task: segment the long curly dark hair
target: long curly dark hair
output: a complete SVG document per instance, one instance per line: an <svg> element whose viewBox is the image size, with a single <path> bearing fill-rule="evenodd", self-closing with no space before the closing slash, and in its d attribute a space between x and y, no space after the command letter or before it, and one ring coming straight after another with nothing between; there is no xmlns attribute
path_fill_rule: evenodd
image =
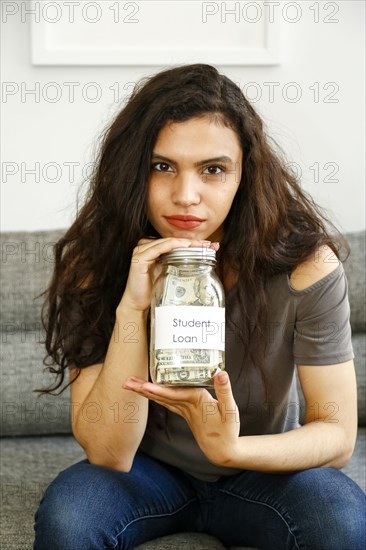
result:
<svg viewBox="0 0 366 550"><path fill-rule="evenodd" d="M228 270L233 270L239 275L235 288L236 298L242 306L244 324L238 330L250 357L255 357L255 366L260 369L264 381L263 365L265 349L260 345L266 313L266 284L273 275L292 271L297 265L310 257L320 245L329 245L339 258L340 237L320 209L301 188L296 176L288 166L281 148L267 136L262 120L236 84L212 66L203 63L173 67L141 80L136 86L128 101L104 133L86 198L74 222L55 246L55 266L42 311L42 320L46 333L46 356L43 363L57 376L53 387L34 391L53 394L63 384L66 367L81 369L103 361L115 323L115 313L126 285L133 248L142 236L158 236L147 217L147 189L151 168L151 155L160 129L169 121L182 122L198 116L209 115L234 131L240 139L243 153L241 181L230 211L224 223L224 234L218 255L218 271L224 281ZM69 383L56 394L62 393Z"/></svg>

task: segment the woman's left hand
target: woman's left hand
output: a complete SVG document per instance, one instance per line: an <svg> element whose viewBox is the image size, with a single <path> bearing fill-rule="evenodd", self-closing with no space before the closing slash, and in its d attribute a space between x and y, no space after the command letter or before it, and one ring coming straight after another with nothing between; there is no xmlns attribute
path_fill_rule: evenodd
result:
<svg viewBox="0 0 366 550"><path fill-rule="evenodd" d="M240 422L238 409L232 393L230 381L227 372L221 371L214 376L214 387L217 400L206 389L187 387L173 388L151 383L137 377L130 377L124 382L123 387L148 398L165 407L170 411L182 416L187 422L199 446L209 461L217 465L230 466L231 459L235 455L240 429Z"/></svg>

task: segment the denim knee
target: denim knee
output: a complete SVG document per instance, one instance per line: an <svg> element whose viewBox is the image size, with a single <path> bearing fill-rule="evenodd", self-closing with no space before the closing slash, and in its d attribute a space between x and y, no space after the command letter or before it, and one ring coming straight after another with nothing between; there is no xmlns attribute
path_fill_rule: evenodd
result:
<svg viewBox="0 0 366 550"><path fill-rule="evenodd" d="M115 487L112 476L108 477L108 470L90 464L87 460L83 460L60 473L47 488L42 498L38 509L35 515L35 535L34 550L69 550L73 548L80 550L92 549L111 548L116 544L113 535L113 518L108 517L108 511L107 501L113 507ZM100 477L101 471L103 475L102 481ZM116 525L115 532L119 531Z"/></svg>
<svg viewBox="0 0 366 550"><path fill-rule="evenodd" d="M292 513L295 520L295 534L298 541L303 543L303 547L315 550L345 550L346 548L359 549L366 547L365 507L366 501L365 495L355 482L337 469L329 468L314 468L294 474L293 478L294 484L291 492L295 498L297 494L297 502L294 506L295 499L291 499L293 504Z"/></svg>
<svg viewBox="0 0 366 550"><path fill-rule="evenodd" d="M141 453L137 453L131 471L127 473L114 470L110 468L92 464L86 459L61 472L46 490L35 516L35 539L34 550L68 550L75 549L80 550L110 548L130 549L146 541L172 532L184 530L187 525L193 525L193 521L197 514L196 497L187 478L177 470L152 459Z"/></svg>

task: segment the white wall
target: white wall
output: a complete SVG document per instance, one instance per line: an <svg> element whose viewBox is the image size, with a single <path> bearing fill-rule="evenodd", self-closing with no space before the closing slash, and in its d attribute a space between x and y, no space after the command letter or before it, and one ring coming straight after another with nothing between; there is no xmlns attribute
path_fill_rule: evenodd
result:
<svg viewBox="0 0 366 550"><path fill-rule="evenodd" d="M242 87L266 121L269 132L286 151L288 160L301 167L303 185L327 211L333 221L344 231L355 231L365 228L364 153L365 149L364 28L365 3L361 1L342 0L337 2L300 2L303 15L297 23L283 22L283 61L277 66L218 67ZM2 97L2 215L1 227L2 231L61 228L70 225L74 215L77 190L80 184L84 165L90 161L95 141L101 129L118 107L112 87L118 82L121 97L130 90L129 84L162 68L157 66L119 67L32 66L30 58L30 20L22 22L19 12L2 23L2 88L9 92ZM49 102L47 94L52 98L52 89L47 87L48 82L56 82L63 92L58 102ZM90 101L93 89L87 85L95 81L103 92L98 102ZM336 23L323 22L331 8L337 8ZM64 82L77 82L74 101L70 100L69 89ZM316 23L310 7L318 3L320 20ZM276 83L272 98L269 83ZM25 92L39 87L36 95ZM299 101L291 101L297 93L301 94ZM90 93L90 98L82 93L83 89ZM73 175L70 163L76 163ZM39 174L35 174L28 171L35 168ZM8 5L20 2L1 2ZM153 20L150 31L154 33ZM199 57L191 61L200 62Z"/></svg>

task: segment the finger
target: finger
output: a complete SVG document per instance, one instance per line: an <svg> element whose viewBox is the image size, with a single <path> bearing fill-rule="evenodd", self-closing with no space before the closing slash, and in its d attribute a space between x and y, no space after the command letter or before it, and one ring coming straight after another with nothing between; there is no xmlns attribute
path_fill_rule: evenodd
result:
<svg viewBox="0 0 366 550"><path fill-rule="evenodd" d="M239 415L237 406L232 393L231 385L228 373L225 371L221 371L214 376L214 387L216 395L218 401L218 405L221 415L223 421L230 421L239 422Z"/></svg>
<svg viewBox="0 0 366 550"><path fill-rule="evenodd" d="M181 387L174 388L152 383L140 378L132 376L127 379L123 387L127 389L131 389L151 398L163 399L167 403L179 405L180 404L185 406L192 405L196 406L203 402L211 401L214 399L205 388L196 387L198 388L190 387L187 388Z"/></svg>
<svg viewBox="0 0 366 550"><path fill-rule="evenodd" d="M183 247L194 247L211 248L218 250L219 246L219 242L213 242L205 240L185 239L181 238L169 237L168 238L156 239L141 239L137 245L134 250L134 255L140 254L141 255L146 252L153 250L158 253L156 257L161 254L168 252L175 248Z"/></svg>
<svg viewBox="0 0 366 550"><path fill-rule="evenodd" d="M127 389L145 397L151 400L177 414L182 414L182 410L177 406L174 401L169 400L154 393L148 390L150 389L144 385L148 383L141 379L139 383L138 379L134 382L129 377L123 385L123 388Z"/></svg>
<svg viewBox="0 0 366 550"><path fill-rule="evenodd" d="M171 387L150 383L145 383L143 386L150 394L164 400L168 403L179 405L186 407L195 406L199 406L204 401L209 401L213 399L212 397L206 389L201 387Z"/></svg>
<svg viewBox="0 0 366 550"><path fill-rule="evenodd" d="M165 246L166 244L173 243L175 247L178 244L182 245L186 245L186 243L191 243L191 239L186 238L170 237L165 238L153 239L141 239L137 244L136 248L139 252L143 252L157 246Z"/></svg>
<svg viewBox="0 0 366 550"><path fill-rule="evenodd" d="M133 260L138 261L153 261L157 259L160 255L164 253L169 252L174 248L185 247L189 247L192 242L188 239L170 238L160 239L153 241L149 241L143 244L139 244L134 248L133 253Z"/></svg>
<svg viewBox="0 0 366 550"><path fill-rule="evenodd" d="M189 392L183 388L172 388L166 387L162 385L152 383L140 378L132 376L128 378L122 386L127 389L132 389L139 392L146 394L153 395L157 398L161 398L173 403L180 401L187 401L189 397Z"/></svg>
<svg viewBox="0 0 366 550"><path fill-rule="evenodd" d="M205 239L201 239L173 237L143 237L138 241L137 245L152 244L150 243L165 241L174 240L172 239L179 240L187 240L191 242L196 246L200 246L199 245L207 247L210 245L215 244L219 244L218 242Z"/></svg>
<svg viewBox="0 0 366 550"><path fill-rule="evenodd" d="M128 389L140 394L146 397L154 396L154 398L161 399L169 400L169 398L164 393L165 388L146 381L146 380L135 377L129 377L122 386L124 389ZM170 399L173 403L175 400Z"/></svg>
<svg viewBox="0 0 366 550"><path fill-rule="evenodd" d="M155 237L147 237L139 240L137 244L139 246L153 242L157 240L157 238Z"/></svg>

